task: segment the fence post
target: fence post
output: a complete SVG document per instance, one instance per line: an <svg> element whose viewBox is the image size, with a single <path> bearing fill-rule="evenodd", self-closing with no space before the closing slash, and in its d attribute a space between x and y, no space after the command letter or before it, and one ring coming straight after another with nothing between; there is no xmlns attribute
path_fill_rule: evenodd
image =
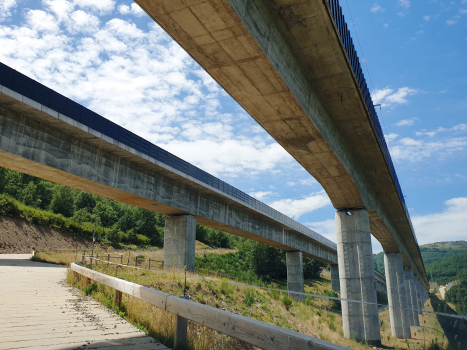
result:
<svg viewBox="0 0 467 350"><path fill-rule="evenodd" d="M118 290L115 289L114 292L114 303L118 305L119 308L121 306L122 296L122 292Z"/></svg>
<svg viewBox="0 0 467 350"><path fill-rule="evenodd" d="M121 266L123 264L122 259L123 261L123 255L122 253L120 259L121 257Z"/></svg>
<svg viewBox="0 0 467 350"><path fill-rule="evenodd" d="M178 315L175 315L175 325L174 344L174 348L175 350L179 349L183 349L186 347L187 343L187 319L184 318ZM188 300L188 297L184 296L181 296L180 298Z"/></svg>
<svg viewBox="0 0 467 350"><path fill-rule="evenodd" d="M110 252L108 255L108 264L109 266L110 256Z"/></svg>
<svg viewBox="0 0 467 350"><path fill-rule="evenodd" d="M128 256L127 267L129 265L130 257L130 250L128 250Z"/></svg>
<svg viewBox="0 0 467 350"><path fill-rule="evenodd" d="M152 269L151 268L151 258L149 258L149 266L148 270Z"/></svg>
<svg viewBox="0 0 467 350"><path fill-rule="evenodd" d="M135 259L135 268L137 266L138 258L137 256Z"/></svg>

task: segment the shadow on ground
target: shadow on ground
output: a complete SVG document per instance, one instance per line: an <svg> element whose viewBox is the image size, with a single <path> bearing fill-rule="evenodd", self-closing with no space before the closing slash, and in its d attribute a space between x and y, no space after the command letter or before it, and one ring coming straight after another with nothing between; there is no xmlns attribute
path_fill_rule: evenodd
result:
<svg viewBox="0 0 467 350"><path fill-rule="evenodd" d="M454 350L460 350L467 349L467 326L466 321L452 317L437 315L438 320L446 336L449 343L449 349ZM434 294L430 294L431 303L435 312L439 312L457 315L457 314L448 304L441 300Z"/></svg>

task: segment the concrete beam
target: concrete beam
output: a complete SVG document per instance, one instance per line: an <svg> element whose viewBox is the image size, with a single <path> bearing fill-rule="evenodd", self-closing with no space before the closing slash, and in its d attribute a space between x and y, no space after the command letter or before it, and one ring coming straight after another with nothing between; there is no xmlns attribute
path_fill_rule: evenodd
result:
<svg viewBox="0 0 467 350"><path fill-rule="evenodd" d="M369 219L366 210L355 210L349 214L344 211L336 211L336 229L339 264L340 289L342 298L347 299L366 302L372 304L364 304L342 301L342 314L344 333L344 337L376 345L381 344L377 298L375 287L375 276L373 268L373 260Z"/></svg>
<svg viewBox="0 0 467 350"><path fill-rule="evenodd" d="M139 5L179 44L283 147L323 186L336 209L365 208L369 211L372 233L381 243L385 252L405 252L427 288L428 282L410 220L398 192L355 77L352 71L328 7L325 1L293 1L209 0L201 2L168 2L164 0L135 0Z"/></svg>
<svg viewBox="0 0 467 350"><path fill-rule="evenodd" d="M24 97L0 85L0 166L25 173L85 191L168 215L194 215L198 223L288 251L301 250L305 256L333 265L337 262L336 245L310 229L264 205L264 210L256 208L148 156L139 152L68 117Z"/></svg>

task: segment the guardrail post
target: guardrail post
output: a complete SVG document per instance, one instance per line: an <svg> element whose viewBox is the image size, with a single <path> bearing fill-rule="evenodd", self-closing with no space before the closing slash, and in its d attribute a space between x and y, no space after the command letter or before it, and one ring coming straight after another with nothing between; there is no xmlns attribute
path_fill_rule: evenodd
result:
<svg viewBox="0 0 467 350"><path fill-rule="evenodd" d="M185 348L187 344L187 319L184 318L178 315L175 315L175 322L174 343L174 349L176 350ZM188 300L188 297L185 296L181 296L180 298Z"/></svg>
<svg viewBox="0 0 467 350"><path fill-rule="evenodd" d="M121 306L122 296L122 292L116 289L114 291L114 303L118 305L119 308Z"/></svg>

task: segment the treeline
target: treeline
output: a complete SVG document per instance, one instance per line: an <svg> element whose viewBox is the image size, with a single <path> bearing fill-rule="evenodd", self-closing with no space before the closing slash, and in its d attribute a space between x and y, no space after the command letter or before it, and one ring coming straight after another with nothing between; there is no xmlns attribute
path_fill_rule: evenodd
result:
<svg viewBox="0 0 467 350"><path fill-rule="evenodd" d="M426 271L429 278L431 281L431 276L433 276L433 281L439 283L437 284L443 285L455 280L459 273L467 269L467 252L463 252L436 262L425 266Z"/></svg>
<svg viewBox="0 0 467 350"><path fill-rule="evenodd" d="M464 264L464 268L457 274L456 279L459 284L453 287L446 293L445 300L447 302L453 303L456 307L457 313L463 315L467 315L467 268Z"/></svg>
<svg viewBox="0 0 467 350"><path fill-rule="evenodd" d="M18 216L23 217L33 223L52 227L59 230L71 233L78 237L91 238L94 228L94 221L97 216L97 224L96 235L99 242L117 245L133 244L139 246L162 246L166 216L161 214L92 194L4 168L0 168L0 215ZM197 225L197 239L202 242L212 247L230 248L235 247L238 241L237 237L221 231L199 225Z"/></svg>
<svg viewBox="0 0 467 350"><path fill-rule="evenodd" d="M0 216L22 217L32 223L51 227L61 231L70 233L78 238L91 239L94 229L94 221L97 216L96 238L99 242L116 246L136 245L142 247L153 246L162 247L164 238L165 215L116 201L7 169L0 167ZM266 282L272 279L286 279L287 275L285 251L197 224L196 231L196 239L214 248L236 248L239 252L225 255L208 254L204 258L196 260L196 266L226 273L247 281L260 280ZM304 274L307 279L318 277L322 264L304 257Z"/></svg>

